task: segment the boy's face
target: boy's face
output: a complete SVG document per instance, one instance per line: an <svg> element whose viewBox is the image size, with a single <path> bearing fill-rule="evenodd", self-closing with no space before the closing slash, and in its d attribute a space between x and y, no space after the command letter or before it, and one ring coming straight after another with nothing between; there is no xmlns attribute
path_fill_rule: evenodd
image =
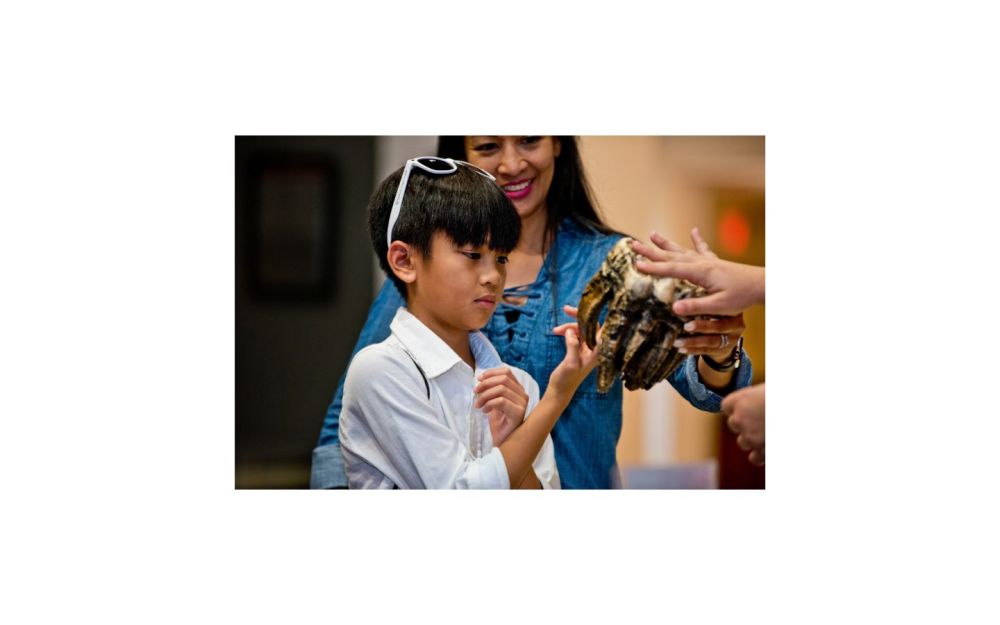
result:
<svg viewBox="0 0 1000 625"><path fill-rule="evenodd" d="M486 325L496 308L502 293L506 277L506 256L490 249L485 245L478 247L470 245L457 246L444 232L435 232L432 237L429 257L424 258L418 254L413 260L416 271L416 279L411 286L408 307L426 323L437 331L476 331Z"/></svg>

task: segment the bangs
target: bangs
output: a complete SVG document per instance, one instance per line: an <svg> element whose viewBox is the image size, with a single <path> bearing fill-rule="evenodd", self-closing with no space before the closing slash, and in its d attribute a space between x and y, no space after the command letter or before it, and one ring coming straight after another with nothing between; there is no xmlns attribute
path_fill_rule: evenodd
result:
<svg viewBox="0 0 1000 625"><path fill-rule="evenodd" d="M411 173L412 195L421 198L419 209L405 201L401 213L425 222L416 229L427 232L444 231L457 245L488 246L490 250L506 254L513 250L520 236L521 223L513 204L495 182L464 165L460 165L454 174L439 176Z"/></svg>

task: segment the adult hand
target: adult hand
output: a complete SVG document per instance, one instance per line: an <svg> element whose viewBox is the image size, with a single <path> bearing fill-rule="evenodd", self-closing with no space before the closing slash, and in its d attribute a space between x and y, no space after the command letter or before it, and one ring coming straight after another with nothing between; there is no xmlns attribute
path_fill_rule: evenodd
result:
<svg viewBox="0 0 1000 625"><path fill-rule="evenodd" d="M597 362L597 355L602 333L600 327L597 332L597 343L592 350L585 342L581 340L579 326L575 321L557 326L553 330L554 334L564 336L566 344L566 354L564 358L551 374L549 380L549 387L566 396L572 396L583 380L594 368ZM572 317L577 318L577 308L566 305L563 310Z"/></svg>
<svg viewBox="0 0 1000 625"><path fill-rule="evenodd" d="M721 260L713 253L696 228L690 234L696 251L687 250L656 233L650 235L655 247L636 241L632 245L635 252L651 260L638 260L636 266L640 271L651 275L686 279L705 288L709 294L699 298L689 298L675 302L673 308L676 313L687 316L700 315L735 315L755 304L764 303L765 287L765 268Z"/></svg>
<svg viewBox="0 0 1000 625"><path fill-rule="evenodd" d="M737 434L737 443L741 448L750 452L749 459L753 464L764 465L765 427L765 385L763 383L734 391L724 398L721 405L723 413L727 415L727 424L732 431Z"/></svg>
<svg viewBox="0 0 1000 625"><path fill-rule="evenodd" d="M695 355L707 355L717 362L722 362L728 359L734 350L738 340L745 329L745 325L742 313L732 316L695 319L686 323L684 327L684 331L695 334L676 339L673 344L681 353Z"/></svg>
<svg viewBox="0 0 1000 625"><path fill-rule="evenodd" d="M487 415L494 445L498 446L523 422L528 402L528 396L523 387L517 380L509 368L501 367L487 370L481 374L474 391L477 395L475 403L475 407L481 410Z"/></svg>

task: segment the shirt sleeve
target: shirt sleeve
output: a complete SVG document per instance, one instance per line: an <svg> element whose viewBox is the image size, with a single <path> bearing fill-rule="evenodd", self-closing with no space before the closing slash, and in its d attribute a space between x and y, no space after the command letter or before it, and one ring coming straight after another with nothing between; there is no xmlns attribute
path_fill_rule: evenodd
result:
<svg viewBox="0 0 1000 625"><path fill-rule="evenodd" d="M721 412L721 400L730 392L750 385L752 376L752 364L746 352L742 351L740 367L736 369L729 386L720 393L713 390L704 384L698 371L698 356L689 356L679 368L671 375L669 379L674 388L694 406L699 409L708 412Z"/></svg>
<svg viewBox="0 0 1000 625"><path fill-rule="evenodd" d="M547 435L541 449L531 465L543 489L559 489L561 486L554 453L554 448L551 435ZM525 389L529 397L525 415L526 420L540 400L539 386L532 376L523 370L513 368L516 377Z"/></svg>
<svg viewBox="0 0 1000 625"><path fill-rule="evenodd" d="M343 402L343 395L347 369L341 376L336 391L326 413L317 445L312 454L312 469L310 481L310 488L343 488L347 486L347 480L344 470L344 462L340 448L338 431ZM398 290L390 280L386 280L369 310L368 316L351 354L351 360L361 349L384 340L390 335L390 324L398 308L405 304Z"/></svg>
<svg viewBox="0 0 1000 625"><path fill-rule="evenodd" d="M427 397L422 376L408 357L383 344L358 353L352 362L345 381L343 411L341 417L340 439L347 462L347 477L351 487L364 486L364 480L356 478L356 469L374 468L400 488L457 489L505 489L510 487L506 465L498 447L481 458L474 458L457 435L442 422L435 407Z"/></svg>

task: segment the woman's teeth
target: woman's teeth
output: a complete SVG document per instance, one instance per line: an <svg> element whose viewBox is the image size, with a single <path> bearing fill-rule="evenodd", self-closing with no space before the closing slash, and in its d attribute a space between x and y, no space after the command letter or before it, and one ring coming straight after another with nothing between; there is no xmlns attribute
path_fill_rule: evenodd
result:
<svg viewBox="0 0 1000 625"><path fill-rule="evenodd" d="M509 192L516 192L527 188L532 181L529 180L515 184L507 185L503 187L504 191Z"/></svg>

